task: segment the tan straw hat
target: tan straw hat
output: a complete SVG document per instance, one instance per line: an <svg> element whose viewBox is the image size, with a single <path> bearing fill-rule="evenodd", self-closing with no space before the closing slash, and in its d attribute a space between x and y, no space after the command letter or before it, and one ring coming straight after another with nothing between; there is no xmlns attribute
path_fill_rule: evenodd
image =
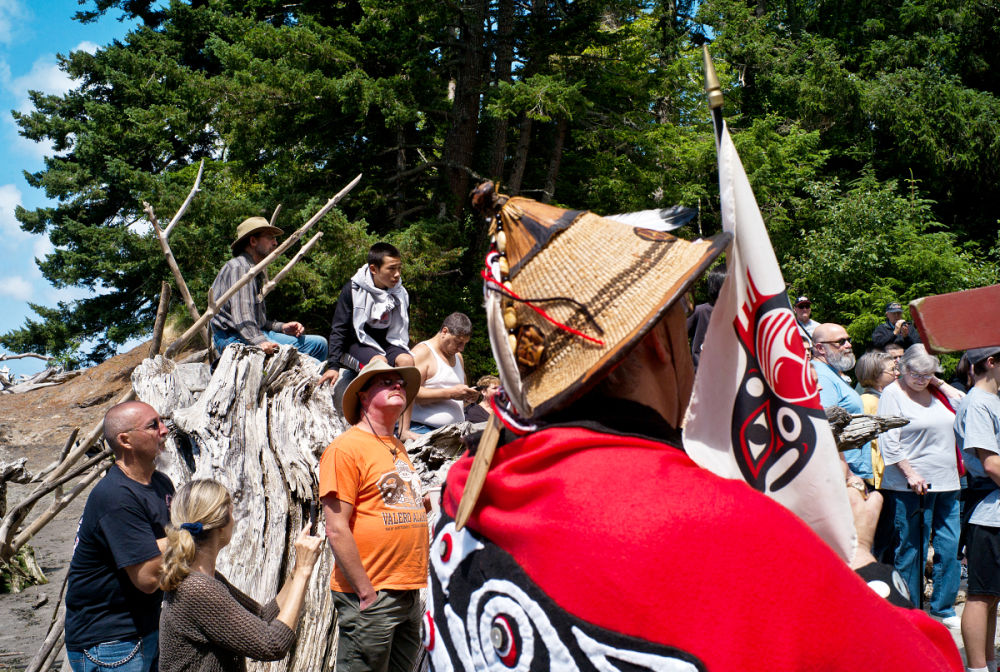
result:
<svg viewBox="0 0 1000 672"><path fill-rule="evenodd" d="M246 243L246 239L251 235L262 232L266 233L270 233L276 236L281 235L285 232L282 229L272 226L266 218L258 216L246 218L237 228L235 240L231 245L231 249L235 255L241 252Z"/></svg>
<svg viewBox="0 0 1000 672"><path fill-rule="evenodd" d="M691 242L661 231L631 226L585 211L570 211L524 198L500 195L489 181L474 190L473 205L492 218L491 232L494 245L484 273L487 317L491 344L506 393L521 419L529 420L565 406L595 385L656 324L676 300L682 296L725 247L731 238L728 233Z"/></svg>
<svg viewBox="0 0 1000 672"><path fill-rule="evenodd" d="M365 366L355 379L350 382L344 393L342 402L343 414L348 423L355 426L360 420L360 405L358 395L371 378L381 373L393 372L402 376L406 383L405 391L407 402L404 410L412 404L418 392L421 382L421 375L418 369L412 366L393 367L380 359Z"/></svg>

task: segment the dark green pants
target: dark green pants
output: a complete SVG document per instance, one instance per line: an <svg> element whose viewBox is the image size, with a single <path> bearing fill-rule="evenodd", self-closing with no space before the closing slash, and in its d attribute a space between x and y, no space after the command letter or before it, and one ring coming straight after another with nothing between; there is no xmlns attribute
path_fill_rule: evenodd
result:
<svg viewBox="0 0 1000 672"><path fill-rule="evenodd" d="M338 617L339 635L337 654L337 672L411 672L421 645L421 624L420 595L419 590L379 590L376 601L363 612L359 610L359 599L356 594L331 591Z"/></svg>

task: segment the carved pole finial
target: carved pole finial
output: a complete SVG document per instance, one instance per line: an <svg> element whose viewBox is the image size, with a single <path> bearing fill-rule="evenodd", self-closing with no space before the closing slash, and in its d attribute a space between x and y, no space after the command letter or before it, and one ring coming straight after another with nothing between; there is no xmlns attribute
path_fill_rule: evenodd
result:
<svg viewBox="0 0 1000 672"><path fill-rule="evenodd" d="M703 45L703 52L705 75L705 87L710 109L715 110L721 108L724 102L724 97L721 89L721 85L716 72L708 49L708 45Z"/></svg>

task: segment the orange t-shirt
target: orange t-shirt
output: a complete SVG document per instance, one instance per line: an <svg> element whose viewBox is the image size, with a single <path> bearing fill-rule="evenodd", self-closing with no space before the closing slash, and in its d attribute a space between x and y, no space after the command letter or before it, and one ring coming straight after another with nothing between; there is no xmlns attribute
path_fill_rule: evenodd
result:
<svg viewBox="0 0 1000 672"><path fill-rule="evenodd" d="M420 483L402 443L394 437L379 437L352 426L327 447L320 460L320 497L331 495L353 506L350 527L365 570L375 589L415 589L427 586L429 530L420 492ZM339 566L335 565L330 582L331 589L340 592L356 592Z"/></svg>

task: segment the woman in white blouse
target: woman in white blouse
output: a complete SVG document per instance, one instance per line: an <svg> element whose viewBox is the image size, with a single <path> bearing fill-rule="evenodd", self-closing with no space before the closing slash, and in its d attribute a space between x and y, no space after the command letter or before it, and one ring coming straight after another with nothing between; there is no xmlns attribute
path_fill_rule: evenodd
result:
<svg viewBox="0 0 1000 672"><path fill-rule="evenodd" d="M927 353L923 345L917 344L907 349L899 362L900 378L883 389L877 412L882 416L902 416L910 421L908 425L883 433L879 439L885 466L882 488L891 492L896 504L895 523L899 538L894 565L908 586L913 604L920 603L921 577L927 553L929 535L934 531L934 548L933 593L930 602L930 612L950 628L958 628L961 622L953 607L960 581L960 566L957 558L960 484L953 429L954 411L928 386L940 364L937 358ZM923 508L923 523L919 518Z"/></svg>

